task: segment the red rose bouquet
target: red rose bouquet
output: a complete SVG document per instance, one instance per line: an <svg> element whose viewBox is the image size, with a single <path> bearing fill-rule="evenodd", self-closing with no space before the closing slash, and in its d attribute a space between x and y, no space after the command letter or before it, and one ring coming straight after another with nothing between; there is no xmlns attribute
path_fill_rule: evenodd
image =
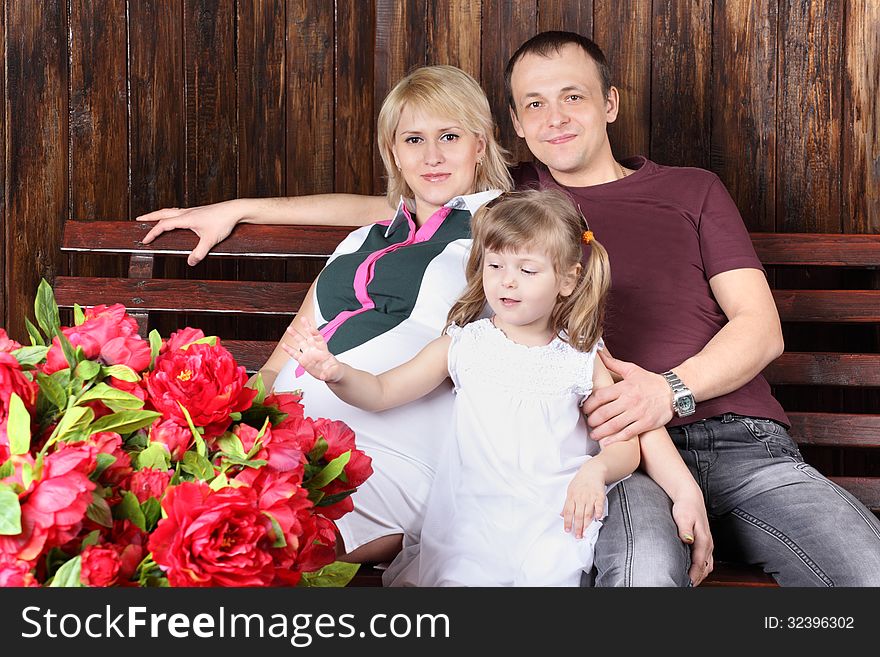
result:
<svg viewBox="0 0 880 657"><path fill-rule="evenodd" d="M345 586L358 566L335 561L336 520L352 509L350 495L372 472L369 457L355 447L355 434L341 421L305 418L298 394L267 395L258 377L254 387L245 386L249 377L217 339L187 327L163 340L154 330L146 341L138 335L136 322L121 305L74 308L74 327L62 327L51 287L43 280L35 303L38 327L27 323L31 346L21 346L0 330L0 586Z"/></svg>

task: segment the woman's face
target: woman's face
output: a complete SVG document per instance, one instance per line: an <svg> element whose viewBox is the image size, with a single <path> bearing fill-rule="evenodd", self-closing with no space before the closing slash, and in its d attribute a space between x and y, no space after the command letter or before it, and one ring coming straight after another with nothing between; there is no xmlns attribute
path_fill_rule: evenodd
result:
<svg viewBox="0 0 880 657"><path fill-rule="evenodd" d="M392 148L395 161L415 197L417 214L423 221L454 197L474 192L475 172L478 160L482 159L485 151L485 139L463 128L461 122L447 117L434 115L406 105L401 113Z"/></svg>

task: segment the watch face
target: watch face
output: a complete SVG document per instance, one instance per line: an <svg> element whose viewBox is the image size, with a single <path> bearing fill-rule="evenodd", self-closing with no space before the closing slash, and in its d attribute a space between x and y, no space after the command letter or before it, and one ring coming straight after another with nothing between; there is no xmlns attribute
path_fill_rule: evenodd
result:
<svg viewBox="0 0 880 657"><path fill-rule="evenodd" d="M695 405L693 397L690 395L686 395L676 399L676 405L680 416L692 414L695 410Z"/></svg>

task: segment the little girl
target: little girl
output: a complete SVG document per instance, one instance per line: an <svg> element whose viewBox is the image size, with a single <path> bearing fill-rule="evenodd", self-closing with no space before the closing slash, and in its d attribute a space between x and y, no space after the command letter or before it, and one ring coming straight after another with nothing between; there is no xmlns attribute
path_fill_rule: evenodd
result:
<svg viewBox="0 0 880 657"><path fill-rule="evenodd" d="M467 267L467 290L450 311L446 331L408 362L378 376L346 366L329 353L321 335L311 326L299 333L290 328L294 346L285 348L310 374L326 382L341 400L369 411L379 411L419 399L450 377L455 386L455 440L447 447L438 467L418 546L410 545L394 562L384 578L387 583L426 586L578 586L582 572L592 568L593 548L604 516L606 488L631 474L639 464L639 440L620 441L602 449L589 438L580 407L593 388L612 384L611 377L596 354L601 347L600 330L610 278L607 253L586 228L583 218L566 196L553 190L510 194L476 214L472 221L473 244ZM669 457L685 467L667 437ZM492 316L484 319L486 303Z"/></svg>

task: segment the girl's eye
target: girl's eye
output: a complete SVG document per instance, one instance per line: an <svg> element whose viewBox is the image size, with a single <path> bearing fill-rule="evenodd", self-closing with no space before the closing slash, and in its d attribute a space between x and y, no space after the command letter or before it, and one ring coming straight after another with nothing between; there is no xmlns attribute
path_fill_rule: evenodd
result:
<svg viewBox="0 0 880 657"><path fill-rule="evenodd" d="M458 139L459 135L452 133L446 133L440 137L440 141L448 142L452 142Z"/></svg>
<svg viewBox="0 0 880 657"><path fill-rule="evenodd" d="M415 144L420 143L424 140L421 137L417 136L411 136L404 139L405 143L410 144Z"/></svg>
<svg viewBox="0 0 880 657"><path fill-rule="evenodd" d="M498 269L501 267L497 264L493 263L487 263L486 267L487 266L490 269Z"/></svg>
<svg viewBox="0 0 880 657"><path fill-rule="evenodd" d="M525 269L520 270L525 274L528 275L533 275L537 273L536 271Z"/></svg>

